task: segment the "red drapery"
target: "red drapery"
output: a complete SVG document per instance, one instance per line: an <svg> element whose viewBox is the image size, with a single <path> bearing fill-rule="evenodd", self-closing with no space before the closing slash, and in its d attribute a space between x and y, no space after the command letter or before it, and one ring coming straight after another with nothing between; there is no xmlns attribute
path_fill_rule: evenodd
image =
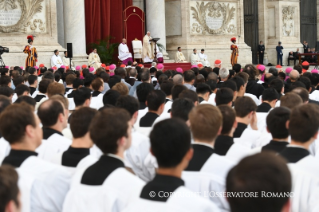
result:
<svg viewBox="0 0 319 212"><path fill-rule="evenodd" d="M86 32L86 44L89 44L105 38L110 35L115 38L111 42L121 42L124 34L123 19L123 12L128 6L132 6L132 0L85 0L85 10Z"/></svg>

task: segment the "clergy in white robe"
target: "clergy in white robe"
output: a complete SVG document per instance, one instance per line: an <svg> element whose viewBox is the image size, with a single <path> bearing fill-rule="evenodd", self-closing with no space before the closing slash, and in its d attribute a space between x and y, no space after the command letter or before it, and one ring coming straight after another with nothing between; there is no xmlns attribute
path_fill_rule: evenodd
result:
<svg viewBox="0 0 319 212"><path fill-rule="evenodd" d="M15 104L6 108L6 109L1 115L0 122L6 124L0 124L0 130L3 137L10 143L11 147L10 154L2 160L2 164L10 165L16 168L19 174L19 186L21 194L22 206L22 211L32 212L35 211L61 211L64 199L66 194L69 189L70 181L70 176L68 172L61 167L38 158L35 149L41 144L42 136L42 131L40 127L40 120L32 110L32 108L24 104Z"/></svg>
<svg viewBox="0 0 319 212"><path fill-rule="evenodd" d="M62 61L65 66L69 66L70 70L73 66L73 69L75 67L73 62L71 59L71 67L70 64L70 58L68 58L67 51L64 52L64 58L63 56Z"/></svg>
<svg viewBox="0 0 319 212"><path fill-rule="evenodd" d="M94 49L92 53L89 54L88 63L90 67L94 67L95 69L96 70L101 67L102 64L99 56L97 53L97 49Z"/></svg>
<svg viewBox="0 0 319 212"><path fill-rule="evenodd" d="M182 52L182 51L181 47L178 47L178 51L176 53L175 58L175 62L178 63L182 63L187 62Z"/></svg>
<svg viewBox="0 0 319 212"><path fill-rule="evenodd" d="M119 60L121 60L123 64L127 65L129 61L133 62L132 58L132 54L129 51L128 47L126 43L126 39L124 38L123 38L121 43L118 48L119 56L118 55Z"/></svg>
<svg viewBox="0 0 319 212"><path fill-rule="evenodd" d="M125 169L124 152L130 147L131 141L131 132L132 124L130 114L125 110L118 107L113 109L103 110L96 115L91 123L89 132L92 140L102 151L103 155L91 165L87 163L88 167L82 167L82 163L78 164L83 168L77 171L72 179L71 188L64 202L63 211L68 212L85 212L89 211L100 212L118 212L122 211L132 197L138 196L138 192L144 184L142 180L132 174Z"/></svg>
<svg viewBox="0 0 319 212"><path fill-rule="evenodd" d="M201 48L201 52L199 54L200 61L202 62L203 66L208 67L210 67L210 63L209 62L206 54L204 54L204 51L206 50L202 49Z"/></svg>
<svg viewBox="0 0 319 212"><path fill-rule="evenodd" d="M191 64L194 65L202 64L202 63L198 54L197 55L197 50L195 49L193 49L193 53L191 55Z"/></svg>
<svg viewBox="0 0 319 212"><path fill-rule="evenodd" d="M59 52L60 51L56 50L55 49L54 54L51 58L51 67L54 67L59 68L63 65L64 65L62 60L60 56L59 57Z"/></svg>
<svg viewBox="0 0 319 212"><path fill-rule="evenodd" d="M155 42L149 41L153 39L152 38L150 32L146 32L148 33L144 36L143 41L142 57L145 64L146 63L153 62L154 56L154 52L155 48L154 43Z"/></svg>

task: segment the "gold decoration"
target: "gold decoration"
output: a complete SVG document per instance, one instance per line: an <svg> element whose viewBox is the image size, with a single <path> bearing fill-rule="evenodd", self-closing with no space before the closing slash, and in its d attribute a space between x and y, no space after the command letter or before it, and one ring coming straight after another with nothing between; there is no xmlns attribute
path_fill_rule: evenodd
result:
<svg viewBox="0 0 319 212"><path fill-rule="evenodd" d="M34 19L32 23L30 22L32 21L30 21L25 24L25 28L26 27L30 26L30 29L34 31L35 31L38 27L40 31L43 32L45 31L45 29L43 21L40 19Z"/></svg>
<svg viewBox="0 0 319 212"><path fill-rule="evenodd" d="M283 29L283 35L286 36L293 36L294 34L294 17L295 7L287 6L289 7L283 7L282 13Z"/></svg>
<svg viewBox="0 0 319 212"><path fill-rule="evenodd" d="M9 26L0 26L0 32L8 33L13 32L17 32L24 31L24 29L25 25L29 22L35 14L41 12L42 8L41 3L45 0L0 0L0 6L2 5L1 3L3 3L3 5L10 5L5 7L8 9L15 7L16 8L15 2L16 2L20 5L21 11L21 15L20 19L15 25ZM28 3L25 2L27 1ZM40 25L39 28L40 30Z"/></svg>
<svg viewBox="0 0 319 212"><path fill-rule="evenodd" d="M195 20L200 24L198 25L193 23L193 27L192 31L198 33L205 34L207 33L212 34L216 34L235 33L236 29L234 25L229 25L230 21L235 18L235 13L236 9L235 8L230 6L230 4L215 2L208 2L206 5L205 2L196 2L196 9L195 7L191 7L191 11L193 11L192 15ZM218 19L222 19L221 27L217 29L210 29L206 22L207 16L213 18Z"/></svg>

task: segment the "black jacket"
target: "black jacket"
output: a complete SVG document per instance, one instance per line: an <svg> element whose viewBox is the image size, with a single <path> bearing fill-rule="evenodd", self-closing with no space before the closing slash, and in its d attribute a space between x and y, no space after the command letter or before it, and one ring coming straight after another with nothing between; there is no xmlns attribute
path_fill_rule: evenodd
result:
<svg viewBox="0 0 319 212"><path fill-rule="evenodd" d="M263 85L259 84L254 80L248 80L247 86L246 89L246 93L249 93L255 95L258 99L259 97L263 93L264 89Z"/></svg>

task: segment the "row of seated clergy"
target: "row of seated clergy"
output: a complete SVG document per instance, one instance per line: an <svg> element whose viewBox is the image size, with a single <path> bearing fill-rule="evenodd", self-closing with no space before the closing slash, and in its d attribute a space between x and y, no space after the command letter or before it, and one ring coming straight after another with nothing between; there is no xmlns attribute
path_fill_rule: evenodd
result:
<svg viewBox="0 0 319 212"><path fill-rule="evenodd" d="M193 53L191 55L191 63L192 65L196 65L200 64L207 67L210 67L210 63L209 62L206 54L204 49L201 49L201 52L198 54L196 49L193 49ZM178 47L178 51L176 53L175 58L175 62L178 63L182 63L187 62L187 61L184 55L183 55L181 47Z"/></svg>

